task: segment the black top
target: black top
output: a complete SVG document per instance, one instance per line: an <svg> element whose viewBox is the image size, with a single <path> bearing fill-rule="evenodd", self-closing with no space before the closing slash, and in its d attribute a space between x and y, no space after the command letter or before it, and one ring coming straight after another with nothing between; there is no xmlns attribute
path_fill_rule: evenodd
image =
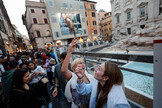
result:
<svg viewBox="0 0 162 108"><path fill-rule="evenodd" d="M62 73L61 69L62 65L61 64L57 64L55 68L55 77L59 78L58 79L58 83L59 87L58 88L63 90L64 91L65 91L65 87L67 82ZM72 66L69 64L68 68L71 72L72 71L70 67Z"/></svg>
<svg viewBox="0 0 162 108"><path fill-rule="evenodd" d="M20 66L21 69L23 65L26 65L27 68L27 63L21 63Z"/></svg>
<svg viewBox="0 0 162 108"><path fill-rule="evenodd" d="M29 90L23 89L25 88L17 89L13 89L11 95L11 108L40 108L41 106L41 105L45 104L45 100L43 98L39 98L36 94L36 92L30 87L29 86Z"/></svg>

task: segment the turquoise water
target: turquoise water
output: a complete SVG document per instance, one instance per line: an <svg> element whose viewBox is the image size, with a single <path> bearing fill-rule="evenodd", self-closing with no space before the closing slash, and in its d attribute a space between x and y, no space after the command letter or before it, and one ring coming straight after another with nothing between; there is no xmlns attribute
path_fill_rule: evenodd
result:
<svg viewBox="0 0 162 108"><path fill-rule="evenodd" d="M153 77L150 77L134 73L132 73L128 71L122 70L122 72L124 76L124 84L133 88L141 91L142 92L150 95L153 96ZM151 73L153 73L153 64L149 63L132 62L131 62L123 66L124 67L132 69L146 72Z"/></svg>

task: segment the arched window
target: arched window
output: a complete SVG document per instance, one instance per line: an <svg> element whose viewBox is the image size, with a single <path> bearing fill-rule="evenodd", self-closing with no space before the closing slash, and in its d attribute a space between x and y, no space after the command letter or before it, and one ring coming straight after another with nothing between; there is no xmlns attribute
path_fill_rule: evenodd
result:
<svg viewBox="0 0 162 108"><path fill-rule="evenodd" d="M37 37L41 37L40 31L38 30L36 31Z"/></svg>

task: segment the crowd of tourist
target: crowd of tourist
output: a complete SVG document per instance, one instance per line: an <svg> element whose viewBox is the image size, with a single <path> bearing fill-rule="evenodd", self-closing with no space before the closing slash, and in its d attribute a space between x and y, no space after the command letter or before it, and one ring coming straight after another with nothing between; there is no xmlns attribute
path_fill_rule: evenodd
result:
<svg viewBox="0 0 162 108"><path fill-rule="evenodd" d="M83 58L77 58L70 64L70 58L72 53L76 47L77 41L74 39L69 46L68 52L63 52L59 57L59 62L56 61L56 58L52 50L44 49L36 50L38 51L25 52L9 54L5 56L0 55L0 108L61 108L130 108L122 88L123 76L120 69L115 63L105 62L95 69L94 76L93 76L87 72L85 64Z"/></svg>

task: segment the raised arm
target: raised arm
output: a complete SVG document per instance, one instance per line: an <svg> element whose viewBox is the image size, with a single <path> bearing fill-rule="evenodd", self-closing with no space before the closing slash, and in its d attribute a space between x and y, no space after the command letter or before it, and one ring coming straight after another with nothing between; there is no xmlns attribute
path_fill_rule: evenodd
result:
<svg viewBox="0 0 162 108"><path fill-rule="evenodd" d="M61 68L63 76L65 77L65 79L69 81L71 79L72 75L71 71L68 69L68 67L70 60L71 55L73 51L74 50L77 43L77 40L75 39L74 38L70 45L69 49L67 53L67 56L66 56L62 65L62 68Z"/></svg>
<svg viewBox="0 0 162 108"><path fill-rule="evenodd" d="M84 69L83 71L82 66L81 64L78 64L75 70L75 74L76 74L78 78L76 86L77 90L78 93L83 95L87 95L87 94L91 93L92 89L92 82L88 83L90 84L85 84L83 78L83 73Z"/></svg>

